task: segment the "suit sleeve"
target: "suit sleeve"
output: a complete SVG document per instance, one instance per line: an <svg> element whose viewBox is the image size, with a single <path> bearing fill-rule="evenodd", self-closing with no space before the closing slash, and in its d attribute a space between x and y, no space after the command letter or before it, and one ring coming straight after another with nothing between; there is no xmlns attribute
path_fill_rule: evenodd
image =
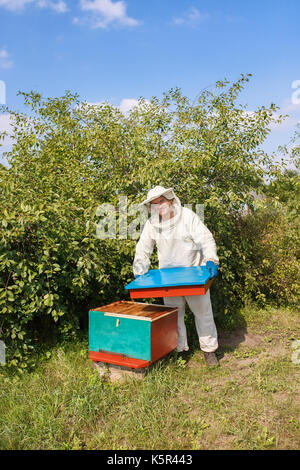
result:
<svg viewBox="0 0 300 470"><path fill-rule="evenodd" d="M144 227L141 235L139 240L136 245L135 255L133 263L133 271L134 275L141 275L145 273L149 270L150 264L150 258L154 248L155 240L151 237L151 233L149 221L147 221Z"/></svg>
<svg viewBox="0 0 300 470"><path fill-rule="evenodd" d="M203 223L198 215L194 213L191 223L191 234L192 238L198 249L202 251L202 259L201 264L205 265L207 261L212 260L215 264L219 264L219 259L217 255L217 250L215 241L213 236L209 229Z"/></svg>

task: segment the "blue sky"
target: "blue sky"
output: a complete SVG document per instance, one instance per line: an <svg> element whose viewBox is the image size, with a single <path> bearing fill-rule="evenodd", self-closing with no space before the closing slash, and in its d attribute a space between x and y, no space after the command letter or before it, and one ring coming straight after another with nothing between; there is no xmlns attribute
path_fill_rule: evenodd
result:
<svg viewBox="0 0 300 470"><path fill-rule="evenodd" d="M0 81L6 85L6 104L11 108L24 111L23 100L16 92L35 90L41 92L45 97L62 95L68 89L79 94L81 98L90 102L108 101L124 110L142 96L149 100L153 95L161 97L163 92L177 86L193 100L201 90L225 78L234 81L242 74L253 73L252 77L240 95L239 102L245 104L250 111L259 106L268 106L273 102L281 107L279 113L290 113L290 118L280 126L275 126L263 147L268 152L276 151L278 145L287 144L295 129L296 123L300 121L300 30L299 26L300 10L300 0L246 0L242 2L235 0L123 0L0 0ZM8 116L0 116L0 130L8 128ZM6 141L4 150L11 142Z"/></svg>

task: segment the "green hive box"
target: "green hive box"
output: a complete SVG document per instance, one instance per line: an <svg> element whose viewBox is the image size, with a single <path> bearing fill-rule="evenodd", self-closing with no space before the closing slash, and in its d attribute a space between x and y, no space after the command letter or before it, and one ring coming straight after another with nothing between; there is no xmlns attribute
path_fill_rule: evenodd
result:
<svg viewBox="0 0 300 470"><path fill-rule="evenodd" d="M145 366L164 356L176 348L177 344L177 316L178 312L177 308L131 301L119 301L111 304L93 309L89 310L89 346L90 358L95 361L109 362L122 365L126 362L133 367Z"/></svg>

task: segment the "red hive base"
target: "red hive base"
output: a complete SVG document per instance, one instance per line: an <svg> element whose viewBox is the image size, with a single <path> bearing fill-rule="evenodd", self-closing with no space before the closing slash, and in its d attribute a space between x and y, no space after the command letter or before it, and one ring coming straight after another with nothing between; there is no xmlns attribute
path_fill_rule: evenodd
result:
<svg viewBox="0 0 300 470"><path fill-rule="evenodd" d="M137 368L143 368L149 366L152 362L133 358L118 354L99 352L89 351L89 357L92 361L97 362L102 362L136 369Z"/></svg>

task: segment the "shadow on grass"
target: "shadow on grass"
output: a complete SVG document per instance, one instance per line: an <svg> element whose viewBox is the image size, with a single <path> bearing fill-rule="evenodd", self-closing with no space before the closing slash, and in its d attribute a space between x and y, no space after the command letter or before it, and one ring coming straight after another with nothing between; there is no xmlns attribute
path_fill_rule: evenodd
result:
<svg viewBox="0 0 300 470"><path fill-rule="evenodd" d="M225 353L229 351L233 352L238 346L246 340L247 328L247 324L246 320L239 309L235 309L230 315L226 315L218 314L214 316L218 334L218 342L219 346L216 352L216 354L219 360L223 358ZM188 362L196 352L200 350L200 346L195 324L194 315L187 305L186 308L185 322L187 331L189 350L184 359Z"/></svg>

